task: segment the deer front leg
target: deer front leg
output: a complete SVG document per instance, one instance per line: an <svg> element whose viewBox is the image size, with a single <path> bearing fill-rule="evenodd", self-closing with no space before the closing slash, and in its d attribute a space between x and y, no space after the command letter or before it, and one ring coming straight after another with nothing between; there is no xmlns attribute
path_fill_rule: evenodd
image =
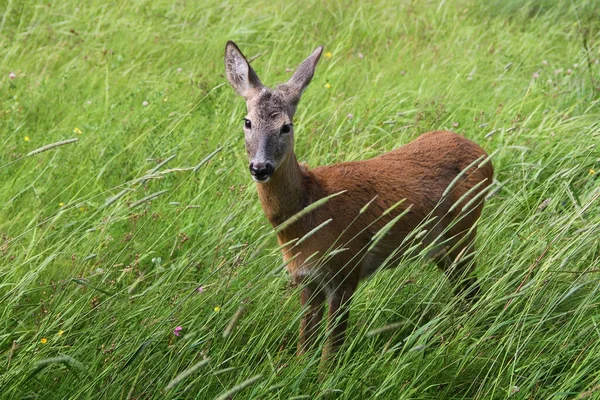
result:
<svg viewBox="0 0 600 400"><path fill-rule="evenodd" d="M325 362L332 358L342 345L344 341L350 310L349 308L352 296L356 288L356 284L350 284L346 283L341 285L330 294L328 299L329 307L327 335L328 333L327 341L323 350L322 357L322 362Z"/></svg>
<svg viewBox="0 0 600 400"><path fill-rule="evenodd" d="M315 342L318 335L318 330L323 314L323 304L325 300L324 294L320 290L316 290L313 288L308 286L303 288L301 294L301 302L304 314L301 321L300 330L300 335L297 352L299 356L314 347Z"/></svg>

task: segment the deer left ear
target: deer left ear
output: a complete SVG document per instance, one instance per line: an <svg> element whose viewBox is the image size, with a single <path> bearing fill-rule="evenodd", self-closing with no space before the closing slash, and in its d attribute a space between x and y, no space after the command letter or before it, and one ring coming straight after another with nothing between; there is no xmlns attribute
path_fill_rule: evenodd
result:
<svg viewBox="0 0 600 400"><path fill-rule="evenodd" d="M233 41L228 41L226 46L224 59L226 75L228 80L235 90L242 96L247 99L251 93L263 86L258 76L249 64L245 57Z"/></svg>
<svg viewBox="0 0 600 400"><path fill-rule="evenodd" d="M315 69L323 51L323 46L318 46L309 57L305 59L292 76L287 82L279 87L284 91L293 105L297 105L303 92L309 84L313 77Z"/></svg>

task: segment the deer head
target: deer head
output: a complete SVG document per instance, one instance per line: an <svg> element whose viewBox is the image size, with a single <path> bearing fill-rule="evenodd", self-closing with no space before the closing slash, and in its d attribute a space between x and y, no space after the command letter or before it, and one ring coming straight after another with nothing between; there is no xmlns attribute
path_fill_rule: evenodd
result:
<svg viewBox="0 0 600 400"><path fill-rule="evenodd" d="M293 75L286 83L278 85L274 90L263 85L259 78L235 43L228 41L226 46L224 60L227 79L236 91L246 100L247 110L243 126L250 173L256 182L265 183L286 161L293 152L294 146L294 132L293 117L302 94L312 79L316 65L324 48L320 45L298 68Z"/></svg>

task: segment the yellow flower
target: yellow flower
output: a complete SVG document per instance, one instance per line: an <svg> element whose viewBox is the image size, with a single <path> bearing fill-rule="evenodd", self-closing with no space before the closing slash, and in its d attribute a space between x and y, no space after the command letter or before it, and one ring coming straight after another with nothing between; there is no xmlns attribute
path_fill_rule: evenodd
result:
<svg viewBox="0 0 600 400"><path fill-rule="evenodd" d="M590 169L589 172L590 175L593 175L597 172L593 169Z"/></svg>
<svg viewBox="0 0 600 400"><path fill-rule="evenodd" d="M44 337L45 338L41 338L40 342L41 344L45 344L47 343L47 339Z"/></svg>
<svg viewBox="0 0 600 400"><path fill-rule="evenodd" d="M82 133L82 131L77 127L75 127L73 131L75 133L79 135L83 134Z"/></svg>
<svg viewBox="0 0 600 400"><path fill-rule="evenodd" d="M164 99L163 97L163 102L167 102L168 98L169 97L165 97Z"/></svg>
<svg viewBox="0 0 600 400"><path fill-rule="evenodd" d="M330 83L327 83L323 86L327 89L330 89L332 87Z"/></svg>
<svg viewBox="0 0 600 400"><path fill-rule="evenodd" d="M219 311L220 313L221 308L218 306L217 305L214 309L214 312L218 313Z"/></svg>
<svg viewBox="0 0 600 400"><path fill-rule="evenodd" d="M328 51L323 55L327 58L331 58L332 57L332 53Z"/></svg>
<svg viewBox="0 0 600 400"><path fill-rule="evenodd" d="M80 211L83 212L85 211L85 208L84 207L80 207Z"/></svg>
<svg viewBox="0 0 600 400"><path fill-rule="evenodd" d="M64 203L60 202L59 205L59 207L63 207L64 205Z"/></svg>
<svg viewBox="0 0 600 400"><path fill-rule="evenodd" d="M24 139L24 141L28 142L29 140L30 142L30 138L27 136L25 136Z"/></svg>
<svg viewBox="0 0 600 400"><path fill-rule="evenodd" d="M65 331L63 330L59 330L57 334L58 336L62 336L63 335Z"/></svg>

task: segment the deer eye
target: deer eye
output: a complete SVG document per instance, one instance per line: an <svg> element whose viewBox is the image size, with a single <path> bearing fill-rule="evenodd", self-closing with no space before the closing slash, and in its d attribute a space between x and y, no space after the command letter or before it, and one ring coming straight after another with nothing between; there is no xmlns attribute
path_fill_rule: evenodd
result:
<svg viewBox="0 0 600 400"><path fill-rule="evenodd" d="M245 128L247 129L251 129L251 121L248 119L244 118L245 123L244 124Z"/></svg>
<svg viewBox="0 0 600 400"><path fill-rule="evenodd" d="M280 129L281 134L289 134L291 131L292 124L286 124L282 126L281 131Z"/></svg>

